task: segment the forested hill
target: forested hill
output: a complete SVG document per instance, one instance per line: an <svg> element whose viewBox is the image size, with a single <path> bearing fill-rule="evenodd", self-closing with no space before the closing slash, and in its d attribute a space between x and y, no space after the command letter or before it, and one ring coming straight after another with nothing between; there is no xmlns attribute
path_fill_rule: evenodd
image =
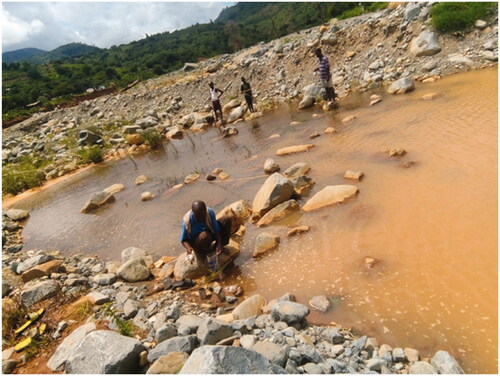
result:
<svg viewBox="0 0 500 376"><path fill-rule="evenodd" d="M30 59L35 56L46 53L47 51L35 48L25 48L17 50L2 53L2 62L8 63L21 61Z"/></svg>
<svg viewBox="0 0 500 376"><path fill-rule="evenodd" d="M123 87L137 79L147 79L179 69L187 62L195 62L225 53L231 53L262 41L268 41L299 30L317 25L334 17L345 18L385 7L388 3L321 3L315 2L287 3L247 2L234 5L223 10L217 19L206 24L197 24L181 30L156 34L141 40L107 49L98 49L88 46L93 52L85 53L71 51L72 44L61 47L62 51L52 50L49 59L46 53L37 57L39 64L29 62L3 63L2 69L3 73L3 110L2 118L5 123L28 117L30 113L41 109L50 109L59 103L71 102L72 95L79 94L92 87L108 86L112 83L118 87ZM27 109L26 105L39 101L39 106Z"/></svg>

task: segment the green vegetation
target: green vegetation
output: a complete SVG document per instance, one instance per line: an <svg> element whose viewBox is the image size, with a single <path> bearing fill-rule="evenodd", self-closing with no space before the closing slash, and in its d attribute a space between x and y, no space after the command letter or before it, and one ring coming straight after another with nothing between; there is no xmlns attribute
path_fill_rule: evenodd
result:
<svg viewBox="0 0 500 376"><path fill-rule="evenodd" d="M153 149L160 147L162 144L161 138L159 133L154 129L147 129L142 135L146 143Z"/></svg>
<svg viewBox="0 0 500 376"><path fill-rule="evenodd" d="M340 20L359 16L365 13L370 12L374 12L379 10L384 9L388 6L389 2L382 2L378 3L361 3L353 8L345 11L337 18Z"/></svg>
<svg viewBox="0 0 500 376"><path fill-rule="evenodd" d="M132 337L134 329L137 327L133 324L131 320L124 320L119 317L116 313L111 303L106 303L101 306L101 311L103 315L107 316L117 325L119 333L122 335Z"/></svg>
<svg viewBox="0 0 500 376"><path fill-rule="evenodd" d="M77 151L77 153L81 158L84 163L98 163L103 161L103 149L99 146L93 146L91 147L86 147L82 149Z"/></svg>
<svg viewBox="0 0 500 376"><path fill-rule="evenodd" d="M445 2L443 3L439 3L432 7L430 13L432 25L435 30L442 32L454 32L467 30L474 26L476 20L487 18L490 13L494 10L498 3L492 2Z"/></svg>
<svg viewBox="0 0 500 376"><path fill-rule="evenodd" d="M60 105L69 105L77 100L77 95L85 92L88 88L111 87L123 87L138 79L144 80L179 69L187 62L198 62L218 55L234 52L262 41L266 42L299 30L319 25L334 17L345 17L348 11L356 8L355 15L384 7L386 3L320 2L279 3L265 2L243 2L224 9L216 20L206 24L197 24L182 30L149 35L145 39L107 49L98 49L93 47L75 44L63 46L49 53L36 56L33 61L2 63L3 96L2 100L3 110L2 119L5 126L26 118L35 112L51 110Z"/></svg>
<svg viewBox="0 0 500 376"><path fill-rule="evenodd" d="M45 176L41 169L43 167L49 164L50 160L34 160L28 156L24 156L18 163L4 164L2 170L2 194L9 194L7 193L16 194L28 189L37 187L42 185L45 180Z"/></svg>

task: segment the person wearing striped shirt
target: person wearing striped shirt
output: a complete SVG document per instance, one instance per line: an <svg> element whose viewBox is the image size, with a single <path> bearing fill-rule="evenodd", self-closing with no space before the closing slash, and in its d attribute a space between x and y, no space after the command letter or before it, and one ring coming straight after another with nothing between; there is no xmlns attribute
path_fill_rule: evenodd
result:
<svg viewBox="0 0 500 376"><path fill-rule="evenodd" d="M333 86L332 79L330 71L330 64L328 58L322 54L321 48L317 48L315 53L319 60L319 66L314 70L319 72L322 83L325 88L327 99L327 101L334 101L337 95L336 94Z"/></svg>

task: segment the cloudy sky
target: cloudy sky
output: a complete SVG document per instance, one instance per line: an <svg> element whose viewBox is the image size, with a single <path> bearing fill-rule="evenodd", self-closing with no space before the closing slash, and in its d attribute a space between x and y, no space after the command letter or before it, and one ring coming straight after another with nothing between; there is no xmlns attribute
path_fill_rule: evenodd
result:
<svg viewBox="0 0 500 376"><path fill-rule="evenodd" d="M233 2L20 2L2 1L1 25L2 31L2 52L10 51L30 47L51 50L62 45L73 42L80 42L102 48L106 48L144 38L146 33L150 34L181 29L196 23L205 23L217 17L222 9L235 3Z"/></svg>

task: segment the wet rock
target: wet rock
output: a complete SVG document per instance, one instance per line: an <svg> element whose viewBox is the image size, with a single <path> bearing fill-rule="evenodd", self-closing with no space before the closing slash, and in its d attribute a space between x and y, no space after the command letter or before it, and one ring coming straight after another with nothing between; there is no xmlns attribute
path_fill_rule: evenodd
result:
<svg viewBox="0 0 500 376"><path fill-rule="evenodd" d="M233 127L227 127L222 130L222 133L224 137L228 137L232 135L237 135L239 132L237 128Z"/></svg>
<svg viewBox="0 0 500 376"><path fill-rule="evenodd" d="M278 248L280 241L280 236L276 235L266 232L258 234L255 240L254 250L252 256L255 258Z"/></svg>
<svg viewBox="0 0 500 376"><path fill-rule="evenodd" d="M124 190L125 188L123 184L114 184L110 186L103 190L103 192L111 194L115 194Z"/></svg>
<svg viewBox="0 0 500 376"><path fill-rule="evenodd" d="M283 302L278 302L272 307L271 312L271 316L274 321L282 321L290 325L301 322L310 313L309 308L301 304L289 301L281 301Z"/></svg>
<svg viewBox="0 0 500 376"><path fill-rule="evenodd" d="M29 212L25 210L21 209L10 209L5 212L5 214L6 216L15 221L20 221L27 218L29 216Z"/></svg>
<svg viewBox="0 0 500 376"><path fill-rule="evenodd" d="M271 364L267 358L260 354L254 351L238 347L224 346L202 346L194 351L192 355L187 360L180 372L182 374L250 374L248 373L266 374L273 373Z"/></svg>
<svg viewBox="0 0 500 376"><path fill-rule="evenodd" d="M324 133L327 134L332 134L337 132L335 128L331 127L329 127L325 129Z"/></svg>
<svg viewBox="0 0 500 376"><path fill-rule="evenodd" d="M226 172L222 171L224 172L222 172L219 174L219 178L222 180L224 180L228 179L230 175Z"/></svg>
<svg viewBox="0 0 500 376"><path fill-rule="evenodd" d="M150 192L146 191L146 192L141 193L140 199L142 200L140 201L149 201L151 200L156 196Z"/></svg>
<svg viewBox="0 0 500 376"><path fill-rule="evenodd" d="M306 144L302 145L297 145L283 148L279 149L276 151L276 155L279 156L308 151L314 147L314 144Z"/></svg>
<svg viewBox="0 0 500 376"><path fill-rule="evenodd" d="M221 320L210 318L205 319L201 322L196 334L201 345L214 345L220 341L233 335L233 331L231 325Z"/></svg>
<svg viewBox="0 0 500 376"><path fill-rule="evenodd" d="M179 318L176 322L177 329L179 336L185 336L190 334L194 334L198 331L199 326L203 320L199 316L188 314L190 315L184 315Z"/></svg>
<svg viewBox="0 0 500 376"><path fill-rule="evenodd" d="M135 180L135 184L137 185L140 185L147 181L148 179L148 177L144 175L142 175L138 176Z"/></svg>
<svg viewBox="0 0 500 376"><path fill-rule="evenodd" d="M121 266L117 271L117 275L121 278L129 282L134 282L143 281L149 278L150 274L150 271L145 262L143 258L133 259L128 261Z"/></svg>
<svg viewBox="0 0 500 376"><path fill-rule="evenodd" d="M439 35L435 32L424 30L420 34L417 38L412 41L410 48L410 53L416 57L423 56L430 56L442 51L439 42Z"/></svg>
<svg viewBox="0 0 500 376"><path fill-rule="evenodd" d="M89 333L96 329L95 323L91 322L81 326L76 329L69 335L63 340L47 363L47 366L54 372L62 370L67 360L70 355L86 336Z"/></svg>
<svg viewBox="0 0 500 376"><path fill-rule="evenodd" d="M369 269L371 269L380 262L378 261L380 260L375 259L371 257L366 257L364 261L365 267Z"/></svg>
<svg viewBox="0 0 500 376"><path fill-rule="evenodd" d="M307 232L312 228L309 226L298 226L287 232L286 236L289 237L290 237Z"/></svg>
<svg viewBox="0 0 500 376"><path fill-rule="evenodd" d="M85 337L69 356L66 362L66 373L91 374L118 373L133 373L139 371L139 356L141 352L145 350L144 346L137 340L129 337L123 336L114 331L98 330L90 333Z"/></svg>
<svg viewBox="0 0 500 376"><path fill-rule="evenodd" d="M290 199L293 194L293 184L287 179L278 173L275 173L268 177L263 185L257 193L254 199L252 207L253 212L257 214L262 215L274 207Z"/></svg>
<svg viewBox="0 0 500 376"><path fill-rule="evenodd" d="M200 175L198 173L194 173L189 175L184 179L184 184L189 184L194 182L200 178Z"/></svg>
<svg viewBox="0 0 500 376"><path fill-rule="evenodd" d="M196 335L190 335L182 337L174 337L164 341L159 344L153 349L149 352L148 357L148 362L153 362L162 356L172 352L184 352L190 354L198 345L198 340Z"/></svg>
<svg viewBox="0 0 500 376"><path fill-rule="evenodd" d="M307 196L315 183L315 182L312 178L305 176L307 175L303 175L292 179L291 181L294 187L294 195L299 198L305 196Z"/></svg>
<svg viewBox="0 0 500 376"><path fill-rule="evenodd" d="M296 163L284 171L283 174L286 178L291 179L295 178L299 176L307 174L310 170L311 168L309 164L301 162L297 163Z"/></svg>
<svg viewBox="0 0 500 376"><path fill-rule="evenodd" d="M330 300L324 295L318 295L320 296L315 296L309 301L309 305L316 310L322 312L327 312L331 307L332 306Z"/></svg>
<svg viewBox="0 0 500 376"><path fill-rule="evenodd" d="M319 192L315 194L312 198L308 200L302 209L307 212L319 209L323 207L343 202L347 199L355 196L358 192L357 187L350 185L338 185L334 186L328 186Z"/></svg>
<svg viewBox="0 0 500 376"><path fill-rule="evenodd" d="M53 273L57 272L61 266L63 262L62 260L53 260L48 262L38 265L26 271L22 274L22 278L25 283L37 278L40 278L45 276L49 276Z"/></svg>
<svg viewBox="0 0 500 376"><path fill-rule="evenodd" d="M249 318L258 315L262 314L262 308L265 306L266 302L265 298L258 294L255 294L246 299L235 308L232 313L233 317L237 320L241 320Z"/></svg>
<svg viewBox="0 0 500 376"><path fill-rule="evenodd" d="M353 180L360 181L363 176L364 176L363 172L359 171L357 171L347 170L344 176L345 179L349 179Z"/></svg>
<svg viewBox="0 0 500 376"><path fill-rule="evenodd" d="M94 282L101 286L105 286L113 284L116 280L117 278L115 274L113 273L105 273L107 274L103 274L95 275L93 278Z"/></svg>
<svg viewBox="0 0 500 376"><path fill-rule="evenodd" d="M284 218L290 214L300 209L300 205L296 201L292 199L280 204L272 209L268 212L257 222L257 226L260 227L268 226L269 225Z"/></svg>
<svg viewBox="0 0 500 376"><path fill-rule="evenodd" d="M278 365L282 367L285 367L287 359L288 358L287 353L283 347L274 343L267 341L259 341L250 349L266 357L270 362Z"/></svg>
<svg viewBox="0 0 500 376"><path fill-rule="evenodd" d="M422 99L427 100L432 100L438 97L438 94L436 93L429 93L422 96Z"/></svg>
<svg viewBox="0 0 500 376"><path fill-rule="evenodd" d="M409 373L410 374L436 374L438 373L434 368L432 365L425 361L418 361L411 365L410 364Z"/></svg>
<svg viewBox="0 0 500 376"><path fill-rule="evenodd" d="M177 374L183 366L187 360L189 356L186 352L172 352L158 358L151 366L145 374Z"/></svg>
<svg viewBox="0 0 500 376"><path fill-rule="evenodd" d="M444 374L464 374L463 370L456 360L446 351L438 351L431 360L431 364L439 373Z"/></svg>
<svg viewBox="0 0 500 376"><path fill-rule="evenodd" d="M104 192L97 192L93 194L92 195L90 199L84 206L80 211L82 213L88 213L108 203L116 201L115 200L115 198L112 194Z"/></svg>
<svg viewBox="0 0 500 376"><path fill-rule="evenodd" d="M392 83L387 91L390 94L401 94L406 93L415 89L414 83L412 79L408 77L404 77Z"/></svg>
<svg viewBox="0 0 500 376"><path fill-rule="evenodd" d="M212 175L213 174L208 174L206 178L207 181L212 181L216 180L216 176Z"/></svg>
<svg viewBox="0 0 500 376"><path fill-rule="evenodd" d="M407 153L406 150L401 147L400 147L393 149L389 151L389 156L392 157L399 157L405 155Z"/></svg>
<svg viewBox="0 0 500 376"><path fill-rule="evenodd" d="M57 282L50 280L46 280L48 281L43 281L36 284L31 287L27 288L21 292L21 301L25 306L29 307L39 302L47 299L51 297L56 295L59 289Z"/></svg>
<svg viewBox="0 0 500 376"><path fill-rule="evenodd" d="M267 173L272 173L276 172L280 170L280 168L279 164L277 164L275 160L271 158L267 158L264 165L264 171Z"/></svg>

